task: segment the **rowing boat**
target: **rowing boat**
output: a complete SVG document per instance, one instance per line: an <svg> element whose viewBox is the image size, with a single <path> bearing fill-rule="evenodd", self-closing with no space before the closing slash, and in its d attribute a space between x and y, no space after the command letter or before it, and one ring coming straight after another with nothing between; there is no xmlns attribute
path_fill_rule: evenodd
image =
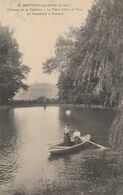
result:
<svg viewBox="0 0 123 195"><path fill-rule="evenodd" d="M72 142L73 143L72 146L64 146L63 143L58 144L53 146L48 149L50 155L53 154L62 154L71 153L80 149L84 149L87 145L87 144L90 139L90 134L86 135L82 137L81 138L81 143L77 144L74 144L73 139Z"/></svg>

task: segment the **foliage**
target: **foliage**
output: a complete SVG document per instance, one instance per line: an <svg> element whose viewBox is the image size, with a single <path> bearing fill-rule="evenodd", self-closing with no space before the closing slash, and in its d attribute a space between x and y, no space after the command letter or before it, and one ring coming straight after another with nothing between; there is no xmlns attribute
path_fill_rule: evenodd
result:
<svg viewBox="0 0 123 195"><path fill-rule="evenodd" d="M74 85L73 85L75 77L76 66L78 65L77 60L77 52L75 46L76 38L79 30L71 27L69 33L64 35L65 36L59 36L56 42L55 57L48 59L43 65L44 72L49 73L50 73L54 70L58 70L56 71L60 72L59 79L57 84L59 91L59 96L60 100L62 100L66 102L69 102L74 101L73 98L75 99L73 95L72 94L72 89L74 89Z"/></svg>
<svg viewBox="0 0 123 195"><path fill-rule="evenodd" d="M25 79L29 71L29 68L22 63L22 55L19 51L19 47L16 41L13 37L13 32L7 27L0 26L0 104L8 103L6 102L13 97L16 93L21 88L25 90L28 87L25 83L24 85L23 79Z"/></svg>
<svg viewBox="0 0 123 195"><path fill-rule="evenodd" d="M110 132L110 144L113 150L117 151L123 154L123 118L122 120L123 116L123 108L120 108L119 113L118 111L117 116L114 120L111 127Z"/></svg>
<svg viewBox="0 0 123 195"><path fill-rule="evenodd" d="M26 106L37 105L41 105L46 106L50 104L58 104L59 102L60 101L56 98L47 98L44 96L42 96L36 99L30 100L13 100L9 102L9 105L11 105L15 107L15 106L19 107L17 106Z"/></svg>
<svg viewBox="0 0 123 195"><path fill-rule="evenodd" d="M59 94L60 98L69 101L85 103L89 104L92 103L101 104L105 106L112 106L117 104L119 100L119 96L121 93L121 85L123 77L123 70L122 66L123 62L123 14L123 0L96 0L88 14L85 25L80 27L79 29L70 30L68 35L63 37L60 36L56 43L55 57L52 59L52 63L48 63L48 60L44 65L44 70L48 72L49 71L58 70L60 73L58 84L59 90Z"/></svg>

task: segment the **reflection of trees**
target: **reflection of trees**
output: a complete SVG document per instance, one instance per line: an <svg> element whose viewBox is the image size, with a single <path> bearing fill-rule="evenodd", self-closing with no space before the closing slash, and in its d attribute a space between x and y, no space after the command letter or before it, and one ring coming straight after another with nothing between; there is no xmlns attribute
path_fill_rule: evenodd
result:
<svg viewBox="0 0 123 195"><path fill-rule="evenodd" d="M17 166L17 149L18 151L17 144L17 132L14 123L14 113L12 109L9 109L5 110L0 110L0 182L3 183L13 179L14 175L14 172L16 172Z"/></svg>
<svg viewBox="0 0 123 195"><path fill-rule="evenodd" d="M60 107L59 108L59 119L61 123L62 126L63 124L63 126L67 124L68 122L70 125L71 120L70 119L71 117L66 115L66 113L67 107L63 106L62 106Z"/></svg>
<svg viewBox="0 0 123 195"><path fill-rule="evenodd" d="M17 132L14 124L14 111L11 109L6 109L8 110L4 110L0 111L0 136L2 151L5 148L11 147L12 150L16 149L15 148L17 136Z"/></svg>
<svg viewBox="0 0 123 195"><path fill-rule="evenodd" d="M68 123L71 131L71 134L75 129L76 128L74 124L74 120L72 118L72 111L70 115L71 116L66 115L66 110L68 110L68 107L67 106L63 106L59 107L59 119L61 128L64 129L64 128Z"/></svg>
<svg viewBox="0 0 123 195"><path fill-rule="evenodd" d="M122 171L120 167L119 166L119 162L116 155L110 151L104 151L96 150L92 150L84 151L81 153L76 154L72 155L67 155L56 161L55 164L57 161L56 169L57 175L60 175L57 179L57 185L62 186L62 190L66 189L69 191L74 190L76 193L83 192L83 194L91 194L95 195L102 194L108 195L117 194L120 185L120 189L123 189L121 180L117 178L121 177ZM62 184L61 176L65 179L63 183Z"/></svg>
<svg viewBox="0 0 123 195"><path fill-rule="evenodd" d="M93 109L81 108L73 107L69 110L71 110L71 114L70 116L66 116L66 113L67 107L63 106L62 105L59 109L59 120L63 128L68 122L73 130L77 129L76 128L81 131L82 134L86 134L89 133L94 137L98 137L98 140L95 140L99 143L106 144L108 141L109 129L113 119L114 119L115 113L111 110L97 109Z"/></svg>
<svg viewBox="0 0 123 195"><path fill-rule="evenodd" d="M119 164L117 159L116 156L113 155L113 157L104 155L104 156L98 157L98 158L93 156L93 157L90 156L85 162L83 165L80 179L86 183L87 189L85 186L86 190L87 195L90 191L93 194L102 194L102 192L105 194L116 194L117 190L117 182L116 182L118 178L121 174L121 170L119 168Z"/></svg>

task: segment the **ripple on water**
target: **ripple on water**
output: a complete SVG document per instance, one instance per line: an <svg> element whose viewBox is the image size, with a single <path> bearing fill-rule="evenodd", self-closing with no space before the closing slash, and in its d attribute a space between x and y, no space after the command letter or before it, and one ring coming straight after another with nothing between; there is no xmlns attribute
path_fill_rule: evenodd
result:
<svg viewBox="0 0 123 195"><path fill-rule="evenodd" d="M106 171L101 178L95 174L105 172L100 167L101 161L99 161L99 153L95 150L90 150L56 159L48 160L47 150L49 146L54 144L58 139L62 139L65 126L68 121L66 118L66 107L48 107L45 111L40 107L36 108L17 108L6 112L2 111L0 114L0 175L0 195L40 195L44 194L55 195L55 192L64 192L64 194L71 195L77 193L82 193L87 192L89 186L95 187L94 183L95 179L101 185L102 181L104 181L106 177ZM72 108L70 121L70 125L72 129L78 128L82 134L90 133L95 136L96 134L96 140L99 144L100 139L104 145L107 141L108 133L108 129L113 119L112 112L96 110L86 110L78 108ZM104 165L108 167L106 170L109 168L104 160Z"/></svg>

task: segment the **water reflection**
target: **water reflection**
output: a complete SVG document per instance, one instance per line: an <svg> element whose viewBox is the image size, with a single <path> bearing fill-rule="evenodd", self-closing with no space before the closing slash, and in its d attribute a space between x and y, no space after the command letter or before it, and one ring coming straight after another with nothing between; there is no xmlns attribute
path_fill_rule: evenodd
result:
<svg viewBox="0 0 123 195"><path fill-rule="evenodd" d="M64 107L60 107L59 115L59 119L63 128L67 123L69 123L71 127L71 129L73 132L76 128L81 131L81 134L91 134L92 139L98 143L106 145L110 144L109 143L109 129L112 122L116 114L115 111L110 110L98 109L80 108L72 107L70 108L71 112L71 115L69 116L66 115L66 107L62 106Z"/></svg>
<svg viewBox="0 0 123 195"><path fill-rule="evenodd" d="M11 109L7 110L0 110L0 184L7 182L13 181L15 174L17 171L18 163L17 165L18 151L17 136L17 132L16 128L14 124L14 115L13 110L9 110Z"/></svg>
<svg viewBox="0 0 123 195"><path fill-rule="evenodd" d="M109 194L107 195L117 194L116 191L116 186L117 186L115 182L120 174L122 174L119 172L118 174L118 170L116 166L118 165L118 163L116 157L111 157L109 152L107 156L105 151L105 154L104 155L102 151L102 155L98 150L97 157L94 153L94 155L91 154L86 160L83 164L83 166L80 179L84 181L86 186L86 193L97 194Z"/></svg>
<svg viewBox="0 0 123 195"><path fill-rule="evenodd" d="M90 133L96 141L104 145L108 144L108 130L115 115L112 111L94 109L90 110L71 107L71 114L68 119L66 115L66 107L49 107L44 111L44 107L38 107L34 108L19 108L1 111L0 112L0 190L1 194L11 195L16 194L23 195L52 194L54 195L57 191L65 194L85 193L91 191L96 185L105 182L105 178L113 177L114 172L110 166L110 162L106 162L105 154L98 152L98 150L91 149L71 155L67 155L57 159L48 160L48 153L47 153L49 146L53 144L58 140L63 140L63 130L68 122L71 126L72 131L73 130L78 127L82 134L86 134Z"/></svg>

